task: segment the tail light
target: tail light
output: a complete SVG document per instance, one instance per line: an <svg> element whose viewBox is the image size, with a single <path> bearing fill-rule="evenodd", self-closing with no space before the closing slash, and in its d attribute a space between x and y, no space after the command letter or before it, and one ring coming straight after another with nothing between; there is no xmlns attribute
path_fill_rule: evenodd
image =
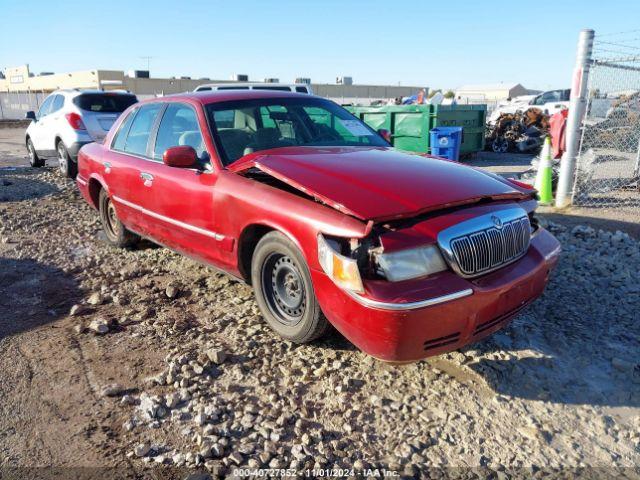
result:
<svg viewBox="0 0 640 480"><path fill-rule="evenodd" d="M84 124L80 115L74 112L70 113L65 114L66 118L71 127L75 130L86 130L86 128Z"/></svg>

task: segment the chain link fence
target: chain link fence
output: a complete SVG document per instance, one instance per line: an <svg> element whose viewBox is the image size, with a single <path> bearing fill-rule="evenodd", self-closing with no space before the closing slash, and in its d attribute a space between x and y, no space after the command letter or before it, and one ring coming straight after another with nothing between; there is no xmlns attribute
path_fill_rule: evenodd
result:
<svg viewBox="0 0 640 480"><path fill-rule="evenodd" d="M583 125L574 187L573 204L577 206L623 208L637 209L640 205L640 188L638 184L640 153L640 45L626 44L596 38L588 83L589 99Z"/></svg>

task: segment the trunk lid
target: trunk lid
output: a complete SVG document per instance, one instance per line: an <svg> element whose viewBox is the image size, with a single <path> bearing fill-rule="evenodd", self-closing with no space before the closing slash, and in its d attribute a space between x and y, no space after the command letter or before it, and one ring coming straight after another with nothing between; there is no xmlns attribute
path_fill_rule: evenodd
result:
<svg viewBox="0 0 640 480"><path fill-rule="evenodd" d="M411 217L428 211L490 199L498 200L528 198L530 194L518 189L499 178L467 166L445 160L397 151L389 148L349 147L284 147L255 153L242 158L228 168L233 171L241 172L256 168L345 213L364 220L380 221Z"/></svg>
<svg viewBox="0 0 640 480"><path fill-rule="evenodd" d="M83 122L89 134L95 141L102 142L109 130L120 114L118 113L105 113L101 114L92 112L82 112Z"/></svg>

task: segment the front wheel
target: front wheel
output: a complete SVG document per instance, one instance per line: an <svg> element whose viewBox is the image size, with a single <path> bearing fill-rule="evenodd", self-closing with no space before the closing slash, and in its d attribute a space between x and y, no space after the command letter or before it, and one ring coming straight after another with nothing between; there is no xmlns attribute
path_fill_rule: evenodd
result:
<svg viewBox="0 0 640 480"><path fill-rule="evenodd" d="M323 335L328 327L328 322L321 310L314 292L308 267L301 253L292 242L279 232L271 232L261 239L255 249L252 260L251 274L257 302L268 324L281 336L295 343L305 343L313 341Z"/></svg>
<svg viewBox="0 0 640 480"><path fill-rule="evenodd" d="M57 157L59 165L59 170L62 176L74 179L77 174L77 163L72 160L63 142L59 141L56 147L57 153Z"/></svg>
<svg viewBox="0 0 640 480"><path fill-rule="evenodd" d="M139 236L128 230L125 227L119 219L116 212L115 207L112 202L106 191L102 189L99 195L99 210L102 226L108 241L114 246L122 248L130 247L136 244L140 240Z"/></svg>

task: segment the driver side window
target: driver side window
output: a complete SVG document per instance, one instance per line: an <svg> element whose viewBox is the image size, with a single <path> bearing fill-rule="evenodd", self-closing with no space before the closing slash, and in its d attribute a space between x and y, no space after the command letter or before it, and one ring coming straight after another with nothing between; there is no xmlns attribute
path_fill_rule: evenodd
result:
<svg viewBox="0 0 640 480"><path fill-rule="evenodd" d="M164 113L158 129L156 141L153 153L154 160L162 161L163 154L169 148L175 146L189 146L193 147L199 159L204 160L206 150L198 122L195 110L191 107L187 105L178 103L170 103Z"/></svg>

